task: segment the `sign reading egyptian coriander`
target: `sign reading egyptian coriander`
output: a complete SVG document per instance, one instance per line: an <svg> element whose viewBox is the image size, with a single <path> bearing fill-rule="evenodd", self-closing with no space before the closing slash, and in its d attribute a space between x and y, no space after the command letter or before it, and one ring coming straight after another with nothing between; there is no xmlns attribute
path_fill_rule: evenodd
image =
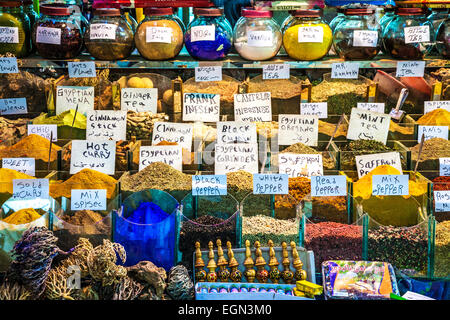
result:
<svg viewBox="0 0 450 320"><path fill-rule="evenodd" d="M349 126L347 134L347 139L354 140L364 139L365 140L373 140L381 142L386 144L388 134L390 125L390 121L391 117L389 115L368 111L355 108L352 108Z"/></svg>
<svg viewBox="0 0 450 320"><path fill-rule="evenodd" d="M116 142L111 140L105 141L72 140L72 148L70 166L70 174L75 174L83 169L87 168L95 170L109 175L113 175L115 171L116 145Z"/></svg>
<svg viewBox="0 0 450 320"><path fill-rule="evenodd" d="M75 110L78 106L78 112L84 114L88 111L94 109L94 87L85 87L63 86L58 86L56 89L56 114L62 113L71 109Z"/></svg>
<svg viewBox="0 0 450 320"><path fill-rule="evenodd" d="M157 108L158 88L121 88L121 110L126 111L144 112L148 112L157 113Z"/></svg>
<svg viewBox="0 0 450 320"><path fill-rule="evenodd" d="M288 182L289 178L287 174L253 174L253 194L289 194L289 189Z"/></svg>
<svg viewBox="0 0 450 320"><path fill-rule="evenodd" d="M231 121L227 122L217 122L217 144L236 143L257 143L257 139L256 124L252 123L244 122Z"/></svg>
<svg viewBox="0 0 450 320"><path fill-rule="evenodd" d="M193 125L191 124L178 123L164 122L156 122L153 127L152 140L152 145L156 145L163 141L174 142L181 146L185 149L190 151L192 149L193 131Z"/></svg>
<svg viewBox="0 0 450 320"><path fill-rule="evenodd" d="M401 161L399 152L388 152L384 153L381 153L362 155L355 157L358 174L358 179L364 176L377 167L383 165L388 165L393 167L398 170L401 174L403 173Z"/></svg>
<svg viewBox="0 0 450 320"><path fill-rule="evenodd" d="M110 140L110 139L115 141L126 140L126 127L127 111L99 110L94 110L92 111L88 111L87 116L87 121L86 140Z"/></svg>
<svg viewBox="0 0 450 320"><path fill-rule="evenodd" d="M288 174L289 178L300 177L310 177L314 175L323 175L323 163L321 154L305 154L283 153L279 153L278 158L279 174Z"/></svg>
<svg viewBox="0 0 450 320"><path fill-rule="evenodd" d="M107 209L107 189L71 189L71 211L86 210L90 210L97 211L95 210L103 211Z"/></svg>
<svg viewBox="0 0 450 320"><path fill-rule="evenodd" d="M235 143L237 144L215 144L215 174L224 174L237 171L242 170L246 171L250 173L258 173L258 144Z"/></svg>
<svg viewBox="0 0 450 320"><path fill-rule="evenodd" d="M380 196L397 195L395 196L409 195L409 175L372 175L372 195L376 196Z"/></svg>
<svg viewBox="0 0 450 320"><path fill-rule="evenodd" d="M234 109L235 121L251 122L272 121L272 116L271 93L269 92L257 92L259 93L236 94L234 96Z"/></svg>
<svg viewBox="0 0 450 320"><path fill-rule="evenodd" d="M166 164L171 166L177 170L182 171L182 147L179 145L165 145L163 146L141 146L139 152L139 171L143 170L146 167L152 163L157 162L162 162Z"/></svg>
<svg viewBox="0 0 450 320"><path fill-rule="evenodd" d="M319 121L317 116L295 115L281 115L280 113L278 123L279 128L278 133L278 145L291 145L297 143L302 143L308 146L317 146L318 140L318 125Z"/></svg>
<svg viewBox="0 0 450 320"><path fill-rule="evenodd" d="M217 122L220 120L220 94L194 93L183 93L183 121Z"/></svg>
<svg viewBox="0 0 450 320"><path fill-rule="evenodd" d="M49 179L13 179L13 193L12 198L16 200L28 200L40 198L41 199L49 199Z"/></svg>
<svg viewBox="0 0 450 320"><path fill-rule="evenodd" d="M227 175L192 175L192 196L216 196L227 195Z"/></svg>

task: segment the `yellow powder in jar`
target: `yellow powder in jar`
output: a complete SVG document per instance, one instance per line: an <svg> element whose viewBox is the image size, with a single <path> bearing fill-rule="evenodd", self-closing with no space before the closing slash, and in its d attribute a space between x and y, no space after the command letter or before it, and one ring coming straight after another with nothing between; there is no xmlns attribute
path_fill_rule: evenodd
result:
<svg viewBox="0 0 450 320"><path fill-rule="evenodd" d="M15 212L11 214L2 220L3 222L11 224L19 225L29 223L41 217L41 215L32 208L26 208Z"/></svg>
<svg viewBox="0 0 450 320"><path fill-rule="evenodd" d="M19 172L15 170L11 169L4 168L0 168L0 193L7 193L12 194L13 192L13 186L12 181L15 179L35 179L35 177L30 176L24 173Z"/></svg>
<svg viewBox="0 0 450 320"><path fill-rule="evenodd" d="M332 43L332 32L330 28L327 24L323 23L306 22L304 23L298 24L287 28L283 36L283 45L287 53L291 58L302 61L309 61L321 59L323 57L328 53L331 47ZM321 27L323 30L323 38L322 42L299 42L298 37L299 29L303 27Z"/></svg>

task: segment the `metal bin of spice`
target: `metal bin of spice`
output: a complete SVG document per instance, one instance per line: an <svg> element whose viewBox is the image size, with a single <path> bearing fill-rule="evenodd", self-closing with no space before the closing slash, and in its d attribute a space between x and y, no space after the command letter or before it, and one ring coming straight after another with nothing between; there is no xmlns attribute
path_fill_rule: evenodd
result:
<svg viewBox="0 0 450 320"><path fill-rule="evenodd" d="M151 261L158 266L168 270L178 262L178 236L179 214L180 206L178 201L166 192L159 190L145 190L132 194L123 201L121 209L117 211L113 211L114 226L113 233L113 241L123 245L127 253L127 260L125 265L130 266L134 265L142 261Z"/></svg>
<svg viewBox="0 0 450 320"><path fill-rule="evenodd" d="M433 278L441 278L450 279L450 267L449 269L450 262L450 258L449 254L450 250L450 221L436 222L435 229L435 236L433 240L434 246L434 267Z"/></svg>

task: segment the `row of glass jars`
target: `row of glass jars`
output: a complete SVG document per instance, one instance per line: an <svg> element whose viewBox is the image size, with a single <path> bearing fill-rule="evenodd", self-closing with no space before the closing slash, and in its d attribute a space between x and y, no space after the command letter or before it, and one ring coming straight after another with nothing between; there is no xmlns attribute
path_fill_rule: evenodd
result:
<svg viewBox="0 0 450 320"><path fill-rule="evenodd" d="M245 8L233 31L231 26L224 16L221 8L194 8L195 17L186 30L182 22L173 12L173 8L145 8L144 13L146 17L137 27L123 16L118 8L104 8L96 9L88 26L83 26L83 20L75 17L70 7L53 5L42 5L41 16L34 25L31 32L31 39L39 55L45 58L56 59L66 59L75 57L83 50L83 43L91 56L101 60L118 60L127 58L136 47L143 57L150 60L166 60L176 57L185 43L189 55L200 60L219 60L226 57L233 45L242 57L249 60L266 60L275 56L283 44L288 55L295 60L317 60L325 56L333 45L337 54L347 60L370 59L374 57L382 50L398 59L422 59L431 49L436 41L438 49L445 57L449 57L450 45L450 23L448 18L439 26L436 38L433 25L420 8L397 8L394 14L387 14L381 24L377 22L373 9L346 9L331 24L331 28L321 18L321 10L296 10L280 27L272 17L272 12ZM30 20L21 7L19 1L0 1L0 43L0 55L10 51L18 57L26 56L31 50L31 42L27 37L30 33ZM8 16L15 13L15 24L9 24Z"/></svg>

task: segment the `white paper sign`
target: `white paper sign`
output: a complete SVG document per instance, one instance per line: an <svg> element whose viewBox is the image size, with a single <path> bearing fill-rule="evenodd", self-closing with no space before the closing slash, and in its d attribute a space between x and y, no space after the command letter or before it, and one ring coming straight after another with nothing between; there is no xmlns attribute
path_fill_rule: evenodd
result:
<svg viewBox="0 0 450 320"><path fill-rule="evenodd" d="M290 65L288 64L265 64L262 66L263 72L262 74L263 80L282 79L290 79Z"/></svg>
<svg viewBox="0 0 450 320"><path fill-rule="evenodd" d="M166 145L164 146L141 146L139 152L139 171L143 170L146 167L152 163L157 162L162 162L166 164L171 166L177 170L182 171L182 147L179 145Z"/></svg>
<svg viewBox="0 0 450 320"><path fill-rule="evenodd" d="M287 174L253 174L253 194L289 194L289 178Z"/></svg>
<svg viewBox="0 0 450 320"><path fill-rule="evenodd" d="M121 110L126 111L130 110L136 112L151 112L155 114L157 113L157 108L158 88L121 88Z"/></svg>
<svg viewBox="0 0 450 320"><path fill-rule="evenodd" d="M430 29L428 25L424 26L420 26L406 27L404 29L405 38L405 42L406 44L413 43L430 42Z"/></svg>
<svg viewBox="0 0 450 320"><path fill-rule="evenodd" d="M28 124L28 135L35 134L39 135L47 139L48 140L50 140L51 136L53 138L52 142L56 142L58 139L57 126L56 124L46 125L38 125Z"/></svg>
<svg viewBox="0 0 450 320"><path fill-rule="evenodd" d="M402 174L403 174L400 156L400 152L387 152L385 153L369 154L365 155L355 156L355 158L358 174L358 178L361 178L377 167L383 165L388 165L393 167L398 170Z"/></svg>
<svg viewBox="0 0 450 320"><path fill-rule="evenodd" d="M66 111L71 109L75 110L78 105L78 112L85 115L89 110L94 110L94 87L84 87L62 86L58 86L56 89L56 114L60 114Z"/></svg>
<svg viewBox="0 0 450 320"><path fill-rule="evenodd" d="M0 74L3 73L18 73L19 71L17 62L17 58L13 57L0 57Z"/></svg>
<svg viewBox="0 0 450 320"><path fill-rule="evenodd" d="M444 109L450 112L450 100L446 101L445 100L443 101L425 101L424 104L424 114L425 114L432 111L436 109Z"/></svg>
<svg viewBox="0 0 450 320"><path fill-rule="evenodd" d="M345 62L341 62L343 63L333 63L332 66L331 78L336 79L358 79L359 71L359 63Z"/></svg>
<svg viewBox="0 0 450 320"><path fill-rule="evenodd" d="M172 28L166 27L146 27L146 42L149 43L171 43L172 41Z"/></svg>
<svg viewBox="0 0 450 320"><path fill-rule="evenodd" d="M95 62L91 61L87 61L85 62L68 62L68 69L69 77L72 78L96 77L96 71Z"/></svg>
<svg viewBox="0 0 450 320"><path fill-rule="evenodd" d="M71 189L71 210L74 211L84 210L101 211L105 211L107 208L107 189Z"/></svg>
<svg viewBox="0 0 450 320"><path fill-rule="evenodd" d="M301 43L306 43L304 42L311 43L322 43L324 34L323 29L322 27L316 27L312 26L310 27L302 27L298 28L298 42Z"/></svg>
<svg viewBox="0 0 450 320"><path fill-rule="evenodd" d="M327 102L320 102L316 103L301 103L300 106L300 114L303 115L307 115L316 116L320 119L324 119L328 117L328 115L327 111L328 107Z"/></svg>
<svg viewBox="0 0 450 320"><path fill-rule="evenodd" d="M439 159L440 169L440 176L450 176L450 158L441 158Z"/></svg>
<svg viewBox="0 0 450 320"><path fill-rule="evenodd" d="M377 196L396 196L409 195L409 175L372 175L372 195Z"/></svg>
<svg viewBox="0 0 450 320"><path fill-rule="evenodd" d="M155 122L153 127L152 140L152 145L156 145L163 141L174 142L181 146L185 149L191 151L192 147L193 133L193 125L191 124L178 123L164 122Z"/></svg>
<svg viewBox="0 0 450 320"><path fill-rule="evenodd" d="M51 44L60 45L61 43L61 29L57 28L46 27L42 27L38 26L37 28L36 35L36 42L39 43Z"/></svg>
<svg viewBox="0 0 450 320"><path fill-rule="evenodd" d="M22 114L26 114L28 113L27 108L26 98L10 98L8 99L0 99L0 114L3 115Z"/></svg>
<svg viewBox="0 0 450 320"><path fill-rule="evenodd" d="M235 121L253 122L266 121L272 121L271 92L257 92L259 93L235 94L234 97L234 109Z"/></svg>
<svg viewBox="0 0 450 320"><path fill-rule="evenodd" d="M443 191L434 191L434 196L435 212L449 212L450 210L450 190L445 190Z"/></svg>
<svg viewBox="0 0 450 320"><path fill-rule="evenodd" d="M425 61L397 61L396 77L423 77L424 75L425 65Z"/></svg>
<svg viewBox="0 0 450 320"><path fill-rule="evenodd" d="M424 295L422 295L418 293L410 291L407 291L402 297L408 300L436 300L434 299Z"/></svg>
<svg viewBox="0 0 450 320"><path fill-rule="evenodd" d="M331 175L327 176L311 176L311 197L330 196L347 196L347 184L346 177L342 175Z"/></svg>
<svg viewBox="0 0 450 320"><path fill-rule="evenodd" d="M418 142L420 143L423 133L425 136L425 140L428 140L434 138L442 138L448 140L448 126L425 126L419 125L418 128Z"/></svg>
<svg viewBox="0 0 450 320"><path fill-rule="evenodd" d="M364 30L354 30L353 33L353 46L356 47L376 47L378 42L378 32L376 31Z"/></svg>
<svg viewBox="0 0 450 320"><path fill-rule="evenodd" d="M95 24L91 24L90 27L90 39L93 40L103 39L110 40L115 40L116 36L116 31L118 26L114 24L97 23Z"/></svg>
<svg viewBox="0 0 450 320"><path fill-rule="evenodd" d="M239 122L235 121L229 121L225 122L217 122L217 144L238 143L244 143L257 144L257 137L256 124L252 123Z"/></svg>
<svg viewBox="0 0 450 320"><path fill-rule="evenodd" d="M222 67L220 66L205 66L201 67L195 67L195 81L198 82L221 81L222 79Z"/></svg>
<svg viewBox="0 0 450 320"><path fill-rule="evenodd" d="M206 25L202 26L195 26L191 28L191 42L202 41L214 41L215 39L215 25Z"/></svg>
<svg viewBox="0 0 450 320"><path fill-rule="evenodd" d="M354 140L364 139L365 140L372 140L379 141L386 144L388 134L390 125L390 116L388 115L374 112L352 108L349 126L347 134L347 139Z"/></svg>
<svg viewBox="0 0 450 320"><path fill-rule="evenodd" d="M300 177L310 177L316 175L323 176L323 163L321 154L305 154L283 153L278 153L279 174L288 174L289 178Z"/></svg>
<svg viewBox="0 0 450 320"><path fill-rule="evenodd" d="M308 146L317 146L318 140L318 123L319 121L317 116L295 115L290 115L280 114L278 122L278 145L291 145L299 142Z"/></svg>
<svg viewBox="0 0 450 320"><path fill-rule="evenodd" d="M236 144L215 144L215 174L225 174L231 172L242 170L246 171L250 173L258 173L258 144L246 144L238 143Z"/></svg>
<svg viewBox="0 0 450 320"><path fill-rule="evenodd" d="M111 140L115 141L126 140L126 129L127 111L101 110L93 110L87 112L87 119L86 140Z"/></svg>
<svg viewBox="0 0 450 320"><path fill-rule="evenodd" d="M13 179L13 193L12 198L16 200L30 200L39 198L42 199L49 199L49 179Z"/></svg>
<svg viewBox="0 0 450 320"><path fill-rule="evenodd" d="M216 122L220 120L220 95L216 94L198 93L183 93L183 121Z"/></svg>
<svg viewBox="0 0 450 320"><path fill-rule="evenodd" d="M3 158L2 161L2 168L12 169L26 174L31 176L35 176L35 159L33 158Z"/></svg>
<svg viewBox="0 0 450 320"><path fill-rule="evenodd" d="M18 27L0 27L0 43L19 43L19 34Z"/></svg>
<svg viewBox="0 0 450 320"><path fill-rule="evenodd" d="M227 195L227 175L192 175L192 196L216 196Z"/></svg>
<svg viewBox="0 0 450 320"><path fill-rule="evenodd" d="M109 175L113 175L115 171L116 145L116 142L111 140L105 141L72 140L72 148L70 166L70 174L75 174L83 169L87 168L101 172Z"/></svg>
<svg viewBox="0 0 450 320"><path fill-rule="evenodd" d="M247 33L247 45L253 47L272 47L273 45L273 33L270 31L262 31L252 30Z"/></svg>
<svg viewBox="0 0 450 320"><path fill-rule="evenodd" d="M382 113L382 114L385 113L385 103L364 103L358 102L357 104L357 108L363 110L365 110L373 112Z"/></svg>

